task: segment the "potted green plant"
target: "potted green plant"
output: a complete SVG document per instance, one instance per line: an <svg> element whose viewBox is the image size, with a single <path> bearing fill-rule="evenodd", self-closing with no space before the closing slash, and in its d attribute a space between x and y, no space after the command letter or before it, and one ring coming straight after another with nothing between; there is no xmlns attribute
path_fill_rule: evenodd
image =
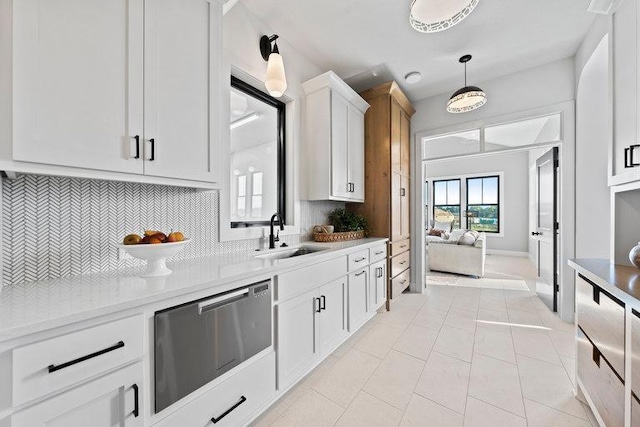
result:
<svg viewBox="0 0 640 427"><path fill-rule="evenodd" d="M359 239L365 237L368 228L368 224L366 218L359 214L351 212L343 208L338 208L331 211L328 216L329 224L334 226L334 233L314 233L314 240L327 242L334 241L339 241Z"/></svg>

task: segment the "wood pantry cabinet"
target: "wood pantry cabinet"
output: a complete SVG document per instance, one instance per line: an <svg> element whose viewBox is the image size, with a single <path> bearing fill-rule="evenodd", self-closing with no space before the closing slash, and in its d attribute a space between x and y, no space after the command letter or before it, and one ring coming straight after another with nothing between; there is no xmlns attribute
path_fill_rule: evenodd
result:
<svg viewBox="0 0 640 427"><path fill-rule="evenodd" d="M6 72L9 83L0 89L10 92L12 117L0 119L0 125L6 121L12 132L0 140L0 157L20 172L21 162L71 167L75 174L87 177L103 176L90 171L102 171L206 182L218 182L218 126L216 122L219 108L222 5L218 0L117 0L105 2L96 0L13 0L11 49L0 51L0 62L9 61L0 67L0 82Z"/></svg>
<svg viewBox="0 0 640 427"><path fill-rule="evenodd" d="M365 202L361 204L349 204L347 208L365 216L369 222L370 236L390 238L390 246L387 273L387 308L390 308L390 301L409 286L410 267L408 262L397 261L394 257L410 257L409 249L410 227L410 119L415 110L408 99L395 82L388 82L359 94L371 105L365 116Z"/></svg>
<svg viewBox="0 0 640 427"><path fill-rule="evenodd" d="M640 180L640 130L638 113L639 109L638 90L640 86L640 56L638 52L639 42L638 23L640 19L640 9L637 0L622 0L613 15L611 23L612 27L610 40L611 60L611 66L613 73L613 131L609 184L615 185Z"/></svg>
<svg viewBox="0 0 640 427"><path fill-rule="evenodd" d="M306 97L306 140L303 146L307 181L305 199L310 200L329 200L363 202L365 197L364 180L364 114L369 105L333 72L330 71L302 84Z"/></svg>

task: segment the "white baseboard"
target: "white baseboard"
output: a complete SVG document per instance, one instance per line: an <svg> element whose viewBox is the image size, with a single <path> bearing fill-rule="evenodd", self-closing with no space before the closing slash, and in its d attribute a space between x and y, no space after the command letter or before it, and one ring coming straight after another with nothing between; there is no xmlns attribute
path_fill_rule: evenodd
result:
<svg viewBox="0 0 640 427"><path fill-rule="evenodd" d="M496 255L509 256L520 257L524 257L528 258L529 256L529 252L513 251L499 250L491 249L487 249L486 253L488 254L486 255Z"/></svg>

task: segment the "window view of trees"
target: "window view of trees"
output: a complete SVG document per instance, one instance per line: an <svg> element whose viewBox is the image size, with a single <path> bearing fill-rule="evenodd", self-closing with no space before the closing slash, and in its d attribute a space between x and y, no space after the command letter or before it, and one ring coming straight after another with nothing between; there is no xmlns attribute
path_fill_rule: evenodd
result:
<svg viewBox="0 0 640 427"><path fill-rule="evenodd" d="M433 202L433 216L435 221L440 222L449 222L453 221L453 228L460 228L460 179L452 179L454 180L434 181Z"/></svg>
<svg viewBox="0 0 640 427"><path fill-rule="evenodd" d="M466 216L469 229L491 233L499 233L499 176L489 176L491 177L471 178L467 178L467 205Z"/></svg>

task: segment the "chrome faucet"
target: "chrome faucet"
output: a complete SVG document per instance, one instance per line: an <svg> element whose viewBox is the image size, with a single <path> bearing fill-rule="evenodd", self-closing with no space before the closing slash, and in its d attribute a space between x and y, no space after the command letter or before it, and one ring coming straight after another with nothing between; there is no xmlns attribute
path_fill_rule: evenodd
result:
<svg viewBox="0 0 640 427"><path fill-rule="evenodd" d="M275 214L273 214L270 220L270 226L269 245L269 249L274 249L275 247L275 242L279 241L279 234L278 236L274 235L274 221L277 217L279 224L280 230L284 230L284 225L283 220L281 216L277 211Z"/></svg>

